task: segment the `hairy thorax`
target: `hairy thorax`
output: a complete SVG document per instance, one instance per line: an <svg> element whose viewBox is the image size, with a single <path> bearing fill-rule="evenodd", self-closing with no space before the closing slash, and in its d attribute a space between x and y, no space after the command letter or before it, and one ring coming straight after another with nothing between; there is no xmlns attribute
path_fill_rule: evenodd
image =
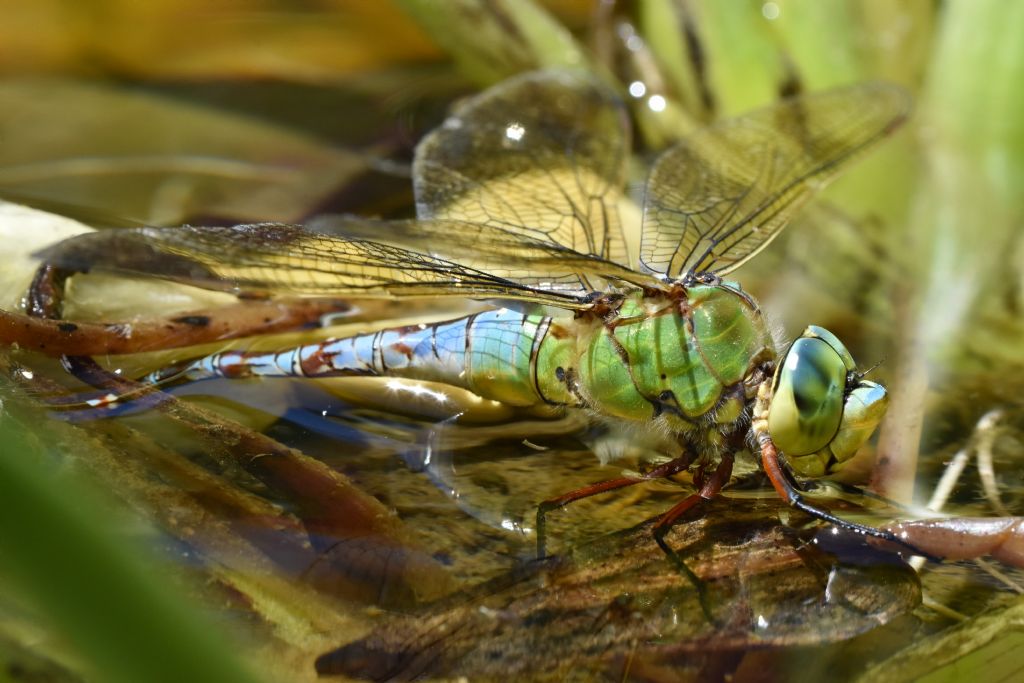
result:
<svg viewBox="0 0 1024 683"><path fill-rule="evenodd" d="M669 292L610 294L596 300L594 308L572 320L553 321L538 355L538 380L547 379L542 390L559 402L578 405L608 417L655 425L691 443L698 452L717 451L746 420L759 383L770 374L775 353L771 336L756 302L732 282L676 287Z"/></svg>

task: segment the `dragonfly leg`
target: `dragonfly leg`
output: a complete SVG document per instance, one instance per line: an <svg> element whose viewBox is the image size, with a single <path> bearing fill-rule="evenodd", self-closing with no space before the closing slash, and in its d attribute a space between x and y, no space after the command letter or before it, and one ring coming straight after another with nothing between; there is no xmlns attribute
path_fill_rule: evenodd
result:
<svg viewBox="0 0 1024 683"><path fill-rule="evenodd" d="M835 488L842 492L864 497L909 514L913 514L914 510L909 506L869 490L853 484L836 481L825 482L812 480L798 482L800 490L804 492L826 491L830 488ZM789 473L791 480L793 473Z"/></svg>
<svg viewBox="0 0 1024 683"><path fill-rule="evenodd" d="M916 555L920 555L934 561L940 561L933 555L923 551L901 539L892 532L842 519L824 509L806 501L789 473L783 468L777 448L767 434L761 434L758 438L761 450L761 461L762 467L779 496L788 504L816 518L853 532L872 537L906 548Z"/></svg>
<svg viewBox="0 0 1024 683"><path fill-rule="evenodd" d="M543 501L538 505L536 522L537 558L545 558L546 516L548 512L565 506L576 501L602 493L627 487L646 481L671 476L688 469L691 461L690 453L686 452L682 455L660 465L637 477L622 477L592 484L569 492L557 497Z"/></svg>
<svg viewBox="0 0 1024 683"><path fill-rule="evenodd" d="M655 540L672 565L691 581L696 589L702 609L709 622L714 622L704 583L686 564L675 550L665 541L665 536L680 517L703 501L709 500L718 495L731 476L734 458L733 453L725 453L714 472L704 480L698 492L682 500L661 516L652 531Z"/></svg>

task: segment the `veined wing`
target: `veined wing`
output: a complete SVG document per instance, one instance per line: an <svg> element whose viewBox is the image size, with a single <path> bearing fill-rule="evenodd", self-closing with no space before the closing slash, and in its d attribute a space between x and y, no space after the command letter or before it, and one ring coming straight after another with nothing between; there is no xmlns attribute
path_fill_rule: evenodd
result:
<svg viewBox="0 0 1024 683"><path fill-rule="evenodd" d="M556 291L587 293L624 282L651 289L663 287L664 282L653 276L595 256L577 252L546 240L540 240L491 225L454 220L382 221L344 215L322 215L313 219L307 227L315 231L344 238L378 241L453 261L464 266L490 273L500 273L502 277L533 288Z"/></svg>
<svg viewBox="0 0 1024 683"><path fill-rule="evenodd" d="M583 72L549 71L526 74L512 79L468 100L440 126L423 139L417 147L413 170L418 216L422 219L446 218L480 223L626 265L629 257L619 213L630 146L628 120L622 104L611 91Z"/></svg>
<svg viewBox="0 0 1024 683"><path fill-rule="evenodd" d="M313 295L502 297L573 309L590 305L572 268L583 268L581 261L601 262L576 253L577 261L565 258L574 254L553 244L532 245L517 239L515 262L502 270L488 272L401 247L363 239L351 239L315 233L297 225L259 224L222 227L141 228L95 232L70 238L38 254L48 263L77 271L102 270L168 279L210 289L251 293ZM548 279L547 288L535 288L509 278L523 271ZM452 223L449 238L459 240L458 229L472 228L472 224ZM413 222L410 230L425 223Z"/></svg>
<svg viewBox="0 0 1024 683"><path fill-rule="evenodd" d="M673 278L706 271L722 274L732 271L765 247L786 224L793 213L840 170L842 164L901 124L909 111L909 97L899 86L875 82L789 99L767 108L705 128L663 154L653 167L646 190L640 260L647 269Z"/></svg>

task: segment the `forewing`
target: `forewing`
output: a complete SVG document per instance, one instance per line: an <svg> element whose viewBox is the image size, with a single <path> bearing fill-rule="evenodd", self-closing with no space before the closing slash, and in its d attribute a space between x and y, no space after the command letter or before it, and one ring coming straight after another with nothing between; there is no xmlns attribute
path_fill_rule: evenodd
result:
<svg viewBox="0 0 1024 683"><path fill-rule="evenodd" d="M652 170L646 190L640 261L649 271L673 277L707 271L723 274L732 271L765 247L786 224L794 212L839 171L845 162L898 126L910 111L907 92L894 85L875 82L785 100L773 106L702 129L662 155Z"/></svg>
<svg viewBox="0 0 1024 683"><path fill-rule="evenodd" d="M489 273L426 254L375 241L345 238L315 233L297 225L257 224L226 227L143 228L95 232L70 238L38 254L45 262L76 271L107 270L133 275L159 277L210 289L249 293L324 296L352 295L365 296L452 296L509 298L568 308L583 308L589 305L577 281L566 278L547 289L535 289L497 273ZM537 252L538 265L552 260L551 255ZM526 256L510 268L528 268ZM552 274L572 275L564 268Z"/></svg>
<svg viewBox="0 0 1024 683"><path fill-rule="evenodd" d="M629 150L629 125L623 106L611 91L583 72L551 71L521 75L470 99L418 145L413 168L418 217L454 219L480 223L627 265L629 255L619 215Z"/></svg>
<svg viewBox="0 0 1024 683"><path fill-rule="evenodd" d="M488 224L451 220L395 221L379 221L344 215L323 215L312 220L308 227L319 232L351 239L368 239L398 246L456 262L461 265L488 272L533 288L584 294L624 282L648 288L657 288L665 285L659 279L596 256L581 253L551 242L530 237Z"/></svg>

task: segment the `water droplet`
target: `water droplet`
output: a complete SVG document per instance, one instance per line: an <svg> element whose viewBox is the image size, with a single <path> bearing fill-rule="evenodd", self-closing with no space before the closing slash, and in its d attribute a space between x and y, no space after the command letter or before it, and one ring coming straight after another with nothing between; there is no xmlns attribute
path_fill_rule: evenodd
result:
<svg viewBox="0 0 1024 683"><path fill-rule="evenodd" d="M517 122L513 122L508 125L505 132L506 138L515 142L519 142L523 137L525 133L525 128Z"/></svg>

